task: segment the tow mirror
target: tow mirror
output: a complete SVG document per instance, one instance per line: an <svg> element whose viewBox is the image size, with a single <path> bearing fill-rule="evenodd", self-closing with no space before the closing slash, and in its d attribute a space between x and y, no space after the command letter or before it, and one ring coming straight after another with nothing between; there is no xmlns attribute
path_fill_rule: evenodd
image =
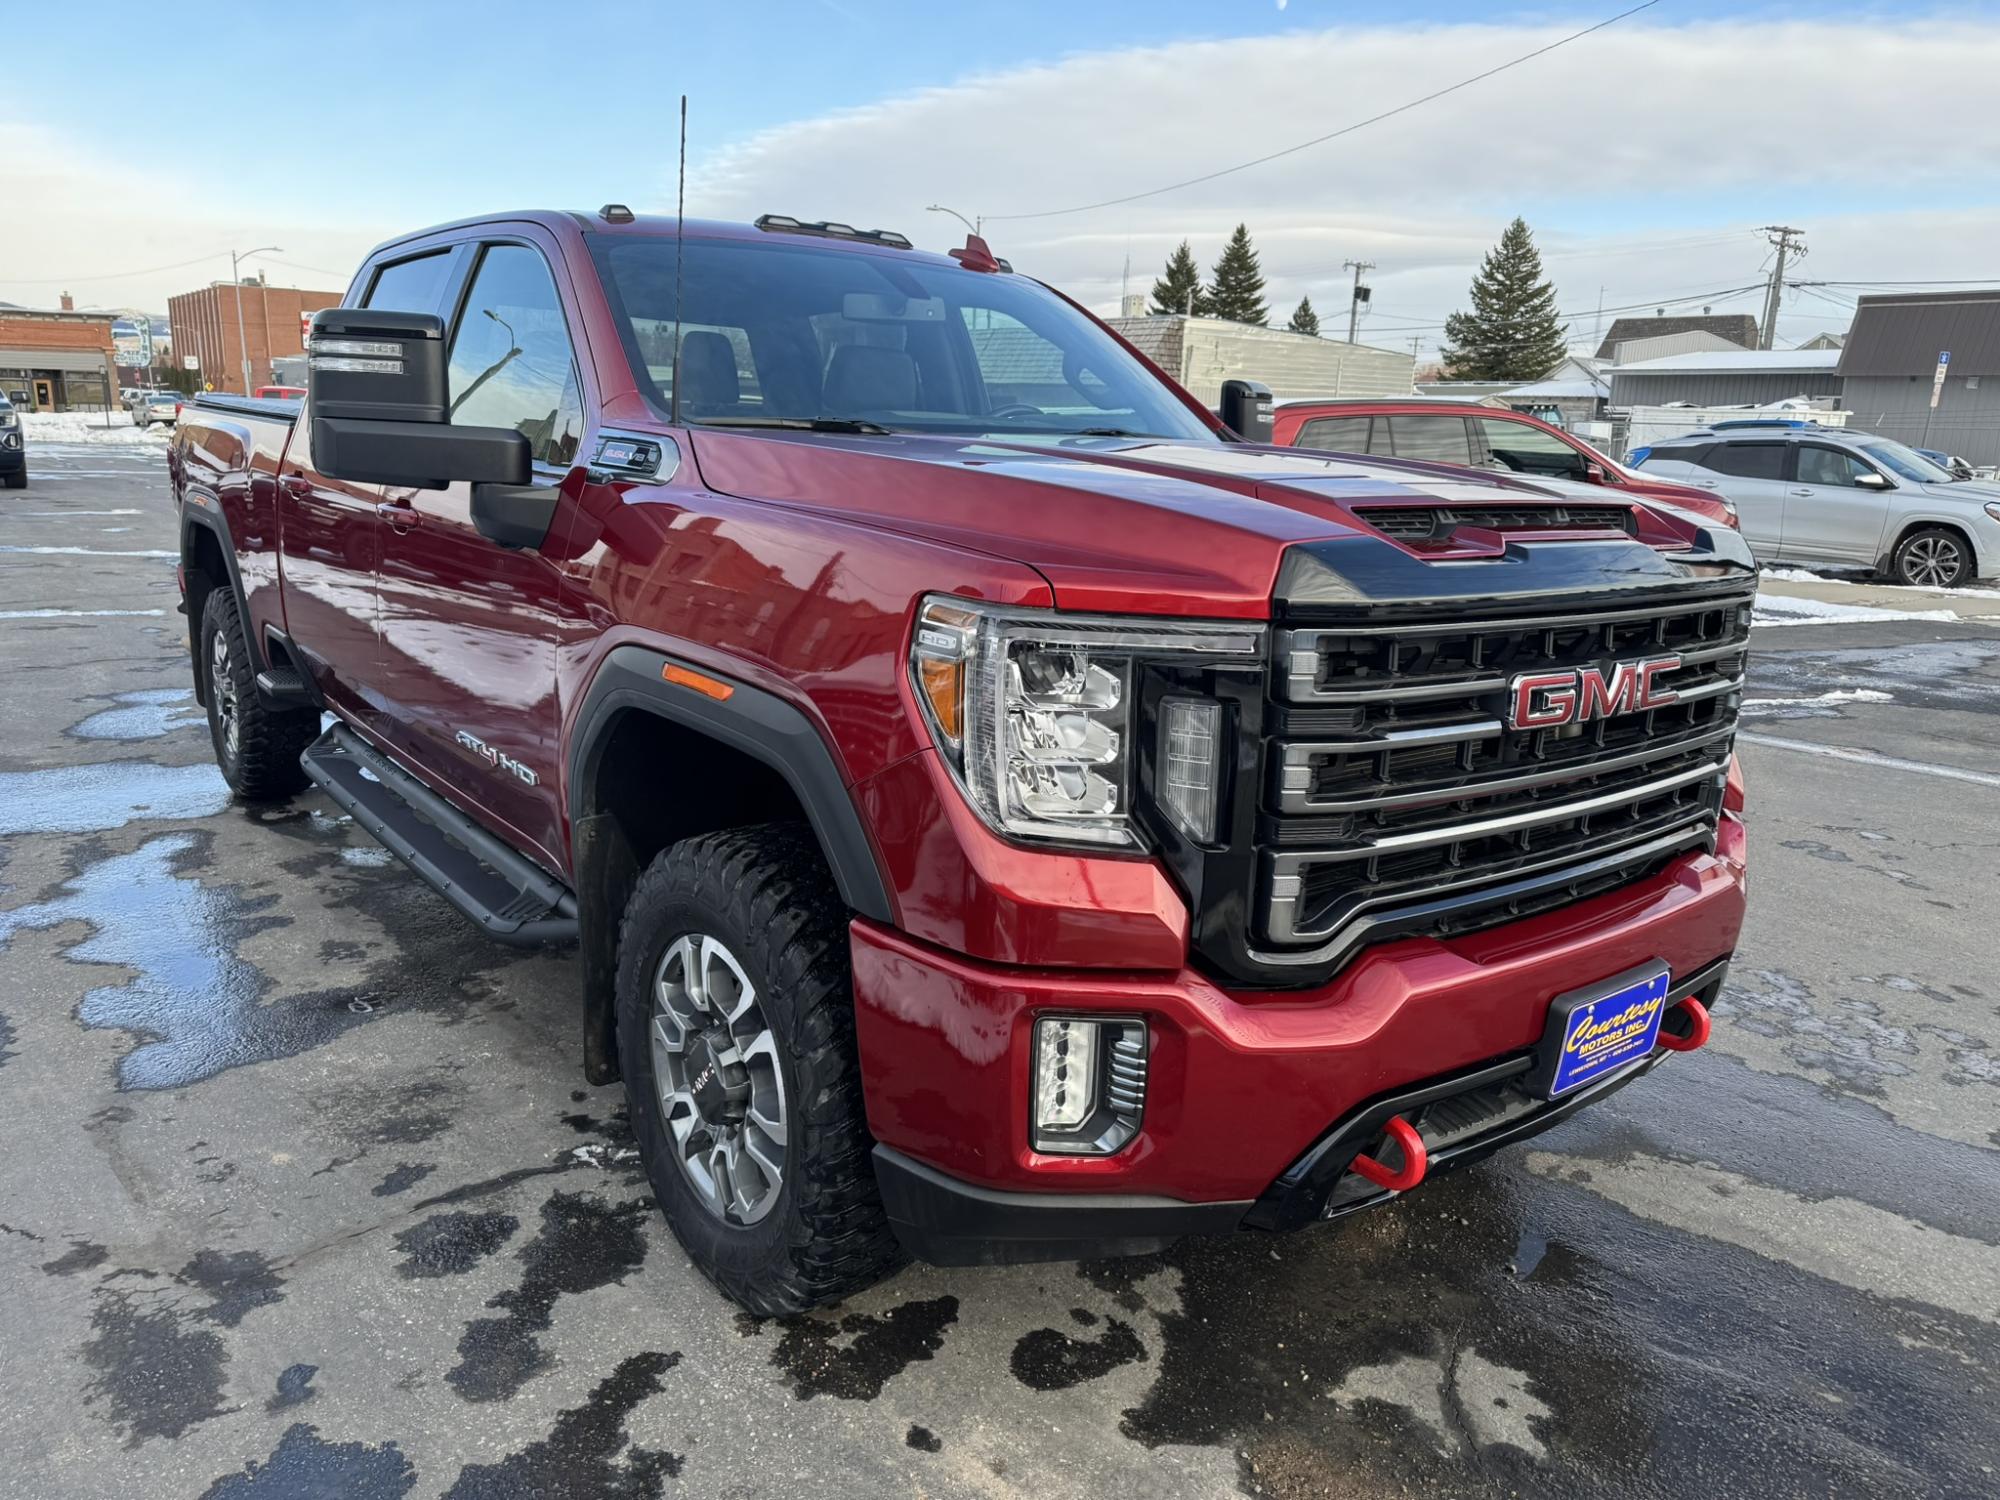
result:
<svg viewBox="0 0 2000 1500"><path fill-rule="evenodd" d="M518 486L529 480L531 451L527 438L515 429L451 425L443 321L437 315L336 307L314 315L309 343L307 411L311 419L312 467L329 478L410 488L439 489L457 481Z"/></svg>
<svg viewBox="0 0 2000 1500"><path fill-rule="evenodd" d="M1273 432L1273 398L1269 387L1255 381L1231 378L1222 383L1219 415L1223 423L1246 441L1261 444L1271 444Z"/></svg>

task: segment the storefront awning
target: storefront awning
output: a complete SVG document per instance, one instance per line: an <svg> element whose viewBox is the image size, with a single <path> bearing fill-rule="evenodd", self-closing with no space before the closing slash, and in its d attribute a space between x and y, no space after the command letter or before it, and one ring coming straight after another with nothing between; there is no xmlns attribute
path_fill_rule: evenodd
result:
<svg viewBox="0 0 2000 1500"><path fill-rule="evenodd" d="M32 349L0 347L0 370L14 370L105 373L107 355L103 351Z"/></svg>

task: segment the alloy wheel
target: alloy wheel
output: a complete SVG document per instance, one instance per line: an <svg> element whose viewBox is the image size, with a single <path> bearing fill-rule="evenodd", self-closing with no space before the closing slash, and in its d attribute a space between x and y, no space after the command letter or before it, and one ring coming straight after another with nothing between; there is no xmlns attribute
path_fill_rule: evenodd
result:
<svg viewBox="0 0 2000 1500"><path fill-rule="evenodd" d="M787 1104L777 1042L763 1013L758 990L728 946L712 936L691 933L670 944L654 973L650 1038L655 1080L675 1159L703 1206L727 1224L755 1224L775 1207L782 1188L788 1136Z"/></svg>
<svg viewBox="0 0 2000 1500"><path fill-rule="evenodd" d="M1938 535L1920 536L1910 542L1905 552L1905 573L1913 585L1928 587L1947 587L1956 582L1963 565L1962 549L1954 539Z"/></svg>
<svg viewBox="0 0 2000 1500"><path fill-rule="evenodd" d="M209 688L215 708L217 726L227 756L232 762L238 757L241 718L236 684L231 670L228 633L217 629L212 638Z"/></svg>

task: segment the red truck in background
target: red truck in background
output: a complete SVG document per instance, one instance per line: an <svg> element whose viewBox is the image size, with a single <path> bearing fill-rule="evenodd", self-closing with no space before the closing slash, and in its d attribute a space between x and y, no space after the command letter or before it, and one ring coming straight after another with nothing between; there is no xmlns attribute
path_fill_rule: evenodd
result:
<svg viewBox="0 0 2000 1500"><path fill-rule="evenodd" d="M304 403L206 397L189 408L169 455L196 685L226 778L244 799L286 797L311 781L487 932L508 943L575 943L586 1076L624 1083L649 1180L688 1255L733 1299L766 1314L837 1300L914 1255L955 1264L1154 1249L1187 1232L1294 1229L1367 1206L1547 1127L1701 1041L1743 918L1745 837L1732 753L1756 571L1735 531L1615 496L1582 522L1533 486L1450 466L1298 452L1234 433L1096 319L971 241L945 258L891 234L787 219L677 225L616 208L457 222L384 244L315 327Z"/></svg>

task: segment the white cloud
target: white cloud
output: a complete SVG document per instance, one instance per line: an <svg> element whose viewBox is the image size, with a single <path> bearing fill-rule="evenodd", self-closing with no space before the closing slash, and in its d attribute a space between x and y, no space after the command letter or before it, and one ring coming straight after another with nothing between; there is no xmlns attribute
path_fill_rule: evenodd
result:
<svg viewBox="0 0 2000 1500"><path fill-rule="evenodd" d="M1372 259L1380 342L1405 342L1386 325L1436 321L1461 300L1469 270L1517 210L1534 224L1568 309L1590 309L1602 284L1610 305L1754 282L1766 249L1750 230L1781 215L1810 229L1810 275L1893 277L1990 275L2000 162L1987 85L2000 69L2000 26L1958 18L1750 23L1619 27L1344 139L1184 191L1087 214L1033 220L997 217L1118 197L1244 160L1390 108L1558 38L1571 24L1350 28L1089 54L963 81L768 130L700 163L690 179L690 211L736 218L772 211L902 229L930 246L956 241L957 224L923 211L934 200L983 216L997 251L1101 307L1115 304L1126 254L1141 291L1183 235L1207 264L1237 220L1250 223L1278 307L1311 290L1324 315L1345 306L1343 259ZM1967 203L1945 217L1859 211L1866 202L1917 198ZM1845 323L1834 308L1802 299L1786 328Z"/></svg>

